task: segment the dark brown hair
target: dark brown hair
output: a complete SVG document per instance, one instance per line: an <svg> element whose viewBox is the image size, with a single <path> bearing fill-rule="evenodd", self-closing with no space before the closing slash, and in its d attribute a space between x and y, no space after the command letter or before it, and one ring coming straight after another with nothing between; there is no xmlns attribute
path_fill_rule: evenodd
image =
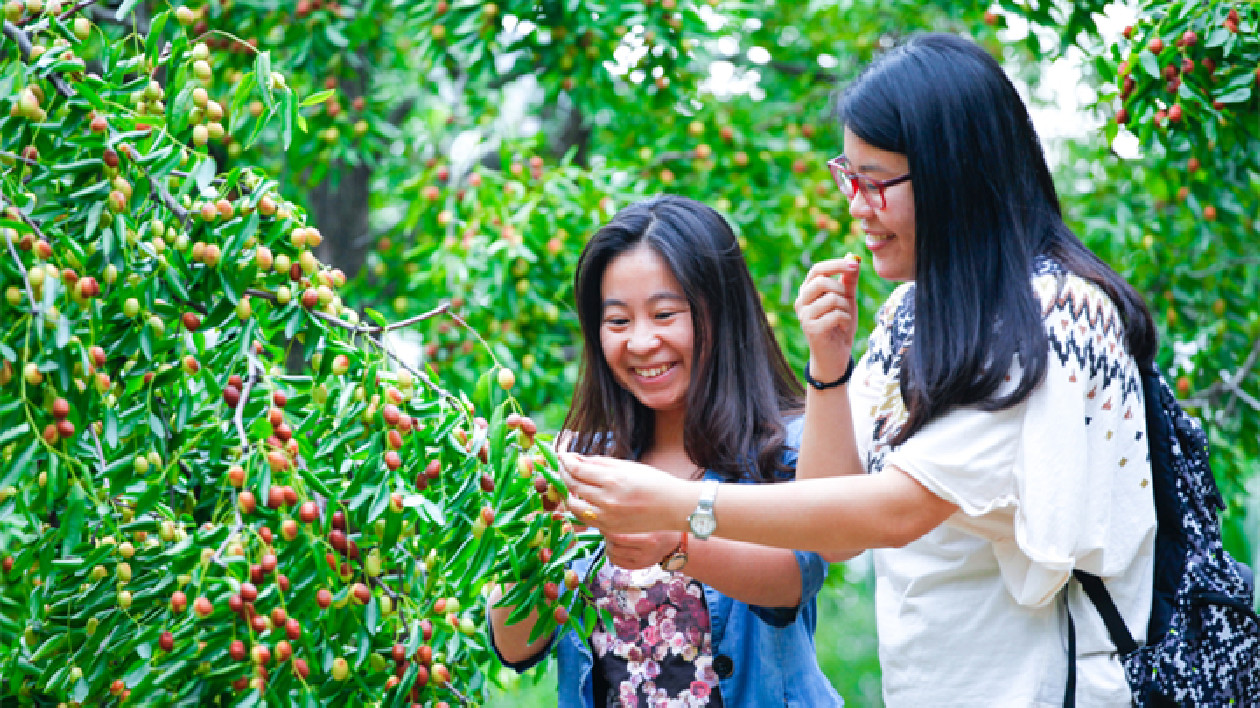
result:
<svg viewBox="0 0 1260 708"><path fill-rule="evenodd" d="M1115 304L1124 323L1127 348L1141 368L1150 367L1158 346L1157 332L1143 299L1128 283L1082 243L1063 221L1052 178L1026 106L998 63L972 40L945 34L920 34L868 66L843 94L838 108L842 123L870 145L907 156L913 181L915 217L914 341L903 362L900 386L909 417L891 442L896 446L951 408L974 405L989 411L1006 408L1024 400L1046 375L1049 342L1030 280L1037 257L1050 257L1075 274L1098 285ZM999 388L1017 357L1024 375L1010 392L999 395Z"/></svg>
<svg viewBox="0 0 1260 708"><path fill-rule="evenodd" d="M720 214L706 205L684 197L664 195L629 205L592 236L579 259L573 286L584 341L581 372L564 428L572 435L569 450L630 459L653 445L654 413L618 384L604 357L600 343L603 274L612 259L642 246L651 248L672 271L691 307L696 347L684 418L684 447L693 461L730 479L774 480L791 468L782 460L786 445L785 416L801 412L804 393L776 342L732 229Z"/></svg>

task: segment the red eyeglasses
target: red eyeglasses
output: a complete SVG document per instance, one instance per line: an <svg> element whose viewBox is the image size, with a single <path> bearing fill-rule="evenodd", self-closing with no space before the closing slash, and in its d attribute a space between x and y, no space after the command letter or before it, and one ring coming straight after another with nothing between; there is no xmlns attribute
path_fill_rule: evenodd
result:
<svg viewBox="0 0 1260 708"><path fill-rule="evenodd" d="M846 156L840 155L830 160L826 163L837 185L848 199L852 200L856 195L860 191L868 203L877 209L882 210L886 208L885 189L910 180L912 175L908 173L886 180L875 180L853 170L851 164Z"/></svg>

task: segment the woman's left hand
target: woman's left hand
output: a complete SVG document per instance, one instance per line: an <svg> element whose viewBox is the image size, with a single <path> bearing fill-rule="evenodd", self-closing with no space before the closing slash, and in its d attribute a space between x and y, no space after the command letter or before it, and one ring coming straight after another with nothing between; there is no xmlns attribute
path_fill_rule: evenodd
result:
<svg viewBox="0 0 1260 708"><path fill-rule="evenodd" d="M672 531L626 534L605 533L606 548L605 552L609 561L621 568L632 570L650 567L659 563L679 545L680 533Z"/></svg>
<svg viewBox="0 0 1260 708"><path fill-rule="evenodd" d="M686 516L696 504L700 489L690 490L692 484L651 466L632 461L613 458L565 453L560 455L562 475L570 495L566 503L579 522L595 527L606 533L637 533L684 528Z"/></svg>

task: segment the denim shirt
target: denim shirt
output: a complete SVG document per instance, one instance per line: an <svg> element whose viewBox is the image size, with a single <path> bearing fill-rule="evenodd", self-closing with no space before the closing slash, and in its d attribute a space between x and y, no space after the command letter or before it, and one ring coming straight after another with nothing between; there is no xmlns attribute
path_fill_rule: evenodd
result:
<svg viewBox="0 0 1260 708"><path fill-rule="evenodd" d="M705 599L710 619L714 671L718 675L721 697L726 708L789 706L795 708L842 707L843 701L818 666L813 638L816 624L816 596L827 574L827 564L818 554L795 551L801 578L801 601L796 607L768 608L739 602L704 584ZM558 663L558 708L594 708L593 656L590 644L572 629L559 638L552 636ZM794 463L801 430L800 419L789 425L789 461ZM548 653L546 648L530 659L519 663L502 662L508 667L521 672L537 664ZM596 556L575 560L571 567L585 578ZM705 479L720 479L715 473L706 470Z"/></svg>

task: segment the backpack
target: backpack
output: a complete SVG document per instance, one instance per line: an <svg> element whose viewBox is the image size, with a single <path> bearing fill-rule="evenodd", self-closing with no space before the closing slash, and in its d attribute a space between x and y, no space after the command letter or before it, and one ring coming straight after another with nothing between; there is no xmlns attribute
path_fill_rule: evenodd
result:
<svg viewBox="0 0 1260 708"><path fill-rule="evenodd" d="M1142 373L1157 525L1154 568L1154 590L1145 646L1136 644L1101 579L1078 569L1072 572L1100 614L1123 663L1135 706L1260 706L1260 622L1254 609L1254 580L1251 570L1224 551L1217 515L1225 506L1209 465L1208 443L1199 421L1182 410L1157 367ZM1075 662L1075 632L1068 613L1069 677L1065 705L1074 706Z"/></svg>

